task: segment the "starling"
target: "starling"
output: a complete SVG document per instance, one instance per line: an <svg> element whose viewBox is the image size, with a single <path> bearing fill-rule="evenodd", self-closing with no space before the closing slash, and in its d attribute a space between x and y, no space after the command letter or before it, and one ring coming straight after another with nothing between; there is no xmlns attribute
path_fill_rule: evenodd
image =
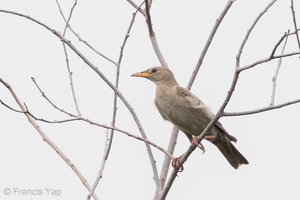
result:
<svg viewBox="0 0 300 200"><path fill-rule="evenodd" d="M196 96L188 90L179 86L172 72L166 67L153 67L142 72L136 73L130 76L137 77L143 77L155 83L156 85L156 91L155 104L159 112L164 119L170 122L185 134L191 142L195 142L194 136L200 135L214 116L208 107ZM248 164L248 162L244 156L235 148L231 141L235 142L238 140L229 134L223 127L220 122L217 122L206 135L204 138L214 144L221 152L230 164L236 169L242 164Z"/></svg>

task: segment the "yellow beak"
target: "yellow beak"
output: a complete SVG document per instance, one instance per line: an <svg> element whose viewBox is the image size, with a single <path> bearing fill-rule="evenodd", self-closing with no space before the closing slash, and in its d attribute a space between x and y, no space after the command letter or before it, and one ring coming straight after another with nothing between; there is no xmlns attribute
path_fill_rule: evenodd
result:
<svg viewBox="0 0 300 200"><path fill-rule="evenodd" d="M147 77L151 75L151 74L143 72L137 72L139 73L135 73L130 76L134 77Z"/></svg>

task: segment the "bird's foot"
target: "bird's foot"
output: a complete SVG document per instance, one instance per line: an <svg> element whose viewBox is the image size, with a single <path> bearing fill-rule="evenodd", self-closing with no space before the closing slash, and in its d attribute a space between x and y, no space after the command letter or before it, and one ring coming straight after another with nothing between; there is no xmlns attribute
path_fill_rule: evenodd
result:
<svg viewBox="0 0 300 200"><path fill-rule="evenodd" d="M206 150L205 149L205 148L202 144L202 143L199 144L197 140L197 137L193 137L192 142L191 143L195 145L197 145L197 147L201 149L203 151L202 154L204 154Z"/></svg>
<svg viewBox="0 0 300 200"><path fill-rule="evenodd" d="M178 157L173 159L171 163L173 168L175 169L173 170L178 170L178 172L182 172L184 169L183 164L180 168L179 165L179 163L183 155L182 155Z"/></svg>

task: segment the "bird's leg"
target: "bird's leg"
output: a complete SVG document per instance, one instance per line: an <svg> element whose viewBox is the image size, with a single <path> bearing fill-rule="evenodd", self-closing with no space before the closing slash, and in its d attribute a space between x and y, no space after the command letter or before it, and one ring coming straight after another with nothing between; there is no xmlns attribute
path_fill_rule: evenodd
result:
<svg viewBox="0 0 300 200"><path fill-rule="evenodd" d="M215 135L206 135L204 138L204 139L209 140L215 139L217 136Z"/></svg>
<svg viewBox="0 0 300 200"><path fill-rule="evenodd" d="M201 153L205 153L205 150L206 152L204 145L203 147L202 143L199 144L197 140L197 137L193 137L192 142L191 140L191 144L197 145L197 147L201 149L203 152Z"/></svg>
<svg viewBox="0 0 300 200"><path fill-rule="evenodd" d="M177 168L179 173L180 171L181 173L184 169L183 165L178 169L179 164L180 161L183 155L182 155L178 157L173 159L171 163L173 168L175 169L173 170L177 170Z"/></svg>

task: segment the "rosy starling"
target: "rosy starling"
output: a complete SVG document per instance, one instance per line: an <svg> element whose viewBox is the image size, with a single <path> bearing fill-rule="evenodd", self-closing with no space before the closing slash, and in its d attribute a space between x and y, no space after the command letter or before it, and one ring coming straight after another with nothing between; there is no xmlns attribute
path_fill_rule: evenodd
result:
<svg viewBox="0 0 300 200"><path fill-rule="evenodd" d="M192 137L200 135L214 116L210 110L201 100L188 90L179 86L172 72L167 67L154 67L141 72L133 74L134 77L143 77L155 83L156 85L156 91L155 104L163 119L169 121L185 134L191 142L195 141ZM235 148L231 141L236 142L236 138L230 135L218 121L206 135L204 138L214 144L221 152L232 166L236 169L242 164L248 164L248 162L244 156Z"/></svg>

